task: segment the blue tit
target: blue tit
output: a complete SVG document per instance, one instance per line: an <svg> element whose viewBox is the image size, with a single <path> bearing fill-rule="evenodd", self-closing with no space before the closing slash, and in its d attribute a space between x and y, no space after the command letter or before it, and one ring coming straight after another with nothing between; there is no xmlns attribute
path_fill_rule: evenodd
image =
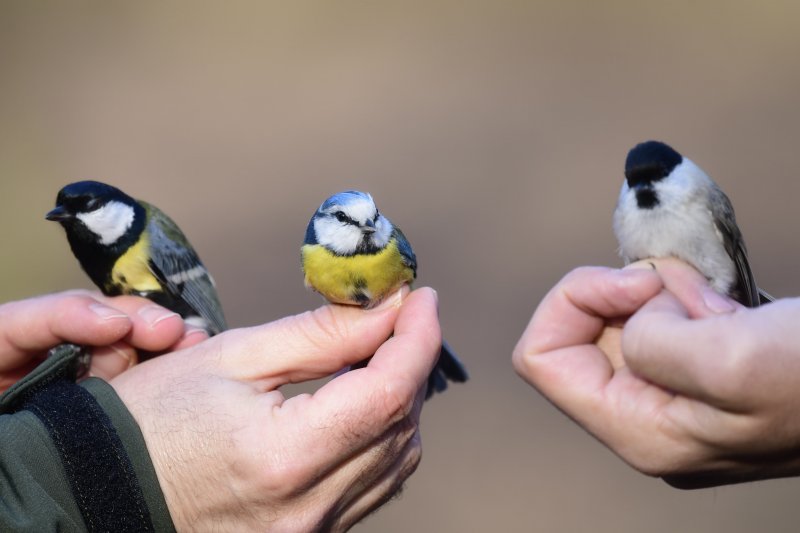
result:
<svg viewBox="0 0 800 533"><path fill-rule="evenodd" d="M745 244L729 198L707 174L694 163L663 142L648 141L631 148L626 160L625 177L613 219L614 231L618 241L620 254L626 264L641 259L673 256L688 262L706 277L714 289L735 299L746 306L753 307L772 301L772 297L757 287L748 259Z"/></svg>
<svg viewBox="0 0 800 533"><path fill-rule="evenodd" d="M321 294L331 303L358 305L364 308L373 307L404 284L412 282L416 278L417 261L411 246L403 233L378 211L371 195L358 191L345 191L333 195L322 203L309 222L301 252L305 284ZM429 379L426 397L446 389L448 380L455 382L464 382L469 378L465 368L446 343L443 344L439 360Z"/></svg>
<svg viewBox="0 0 800 533"><path fill-rule="evenodd" d="M213 280L179 227L165 214L153 205L132 198L117 188L96 181L81 181L64 186L57 195L56 207L45 215L48 220L59 222L65 230L71 249L86 273L105 295L112 296L125 294L142 296L181 315L188 324L205 329L211 336L226 329L226 323Z"/></svg>

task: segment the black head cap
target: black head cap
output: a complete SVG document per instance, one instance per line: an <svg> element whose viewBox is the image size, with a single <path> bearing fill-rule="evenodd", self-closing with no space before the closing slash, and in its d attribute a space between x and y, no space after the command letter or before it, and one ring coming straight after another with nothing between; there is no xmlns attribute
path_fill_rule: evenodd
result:
<svg viewBox="0 0 800 533"><path fill-rule="evenodd" d="M665 143L657 141L646 141L635 146L628 154L625 166L625 174L629 187L634 187L651 183L662 179L669 175L675 167L683 161L683 157L677 152Z"/></svg>
<svg viewBox="0 0 800 533"><path fill-rule="evenodd" d="M50 220L63 222L73 218L76 214L92 211L113 200L133 205L137 202L117 188L101 182L87 180L77 182L67 185L60 190L57 196L55 209L51 210L45 217Z"/></svg>

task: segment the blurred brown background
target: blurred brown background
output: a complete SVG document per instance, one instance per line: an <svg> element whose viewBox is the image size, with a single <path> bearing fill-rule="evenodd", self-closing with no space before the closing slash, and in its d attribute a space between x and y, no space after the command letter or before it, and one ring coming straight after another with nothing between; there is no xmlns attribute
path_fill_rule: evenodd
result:
<svg viewBox="0 0 800 533"><path fill-rule="evenodd" d="M516 377L510 365L510 352L542 295L568 270L580 264L618 265L610 222L628 148L650 137L669 142L708 171L732 196L760 284L779 297L796 294L798 198L797 162L800 80L800 4L795 2L561 1L545 2L88 2L6 1L0 4L0 241L3 251L1 301L88 284L57 226L43 219L61 185L84 177L108 181L161 207L180 223L215 276L232 326L256 324L315 307L320 298L303 290L298 250L308 218L327 195L347 187L367 190L411 239L420 260L420 281L439 290L443 330L469 366L473 381L429 402L423 417L424 460L401 497L355 529L359 531L737 532L798 530L800 480L782 480L685 493L633 472Z"/></svg>

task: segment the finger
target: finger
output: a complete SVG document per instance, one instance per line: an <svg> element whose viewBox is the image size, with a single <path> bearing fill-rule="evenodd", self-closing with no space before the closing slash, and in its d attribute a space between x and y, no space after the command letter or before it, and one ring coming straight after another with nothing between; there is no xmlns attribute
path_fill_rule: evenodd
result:
<svg viewBox="0 0 800 533"><path fill-rule="evenodd" d="M179 314L158 305L149 300L136 296L120 296L105 299L108 304L125 313L132 322L132 327L125 341L137 349L156 352L168 349L182 338L185 332L184 322ZM101 343L93 343L97 346Z"/></svg>
<svg viewBox="0 0 800 533"><path fill-rule="evenodd" d="M312 427L326 431L325 442L337 443L319 455L319 468L345 460L372 443L401 420L410 419L415 424L421 407L421 392L438 355L441 342L434 291L428 289L419 289L411 293L403 305L397 320L394 337L381 346L368 366L342 375L327 383L312 396L290 398L281 406L290 413L294 409L299 410Z"/></svg>
<svg viewBox="0 0 800 533"><path fill-rule="evenodd" d="M688 311L691 318L701 318L718 314L734 312L737 308L742 308L741 304L730 298L717 292L709 285L709 281L703 275L690 265L680 260L672 258L646 260L648 264L652 265L661 277L667 290L671 292Z"/></svg>
<svg viewBox="0 0 800 533"><path fill-rule="evenodd" d="M173 345L166 350L169 351L176 351L193 346L208 339L209 336L207 331L201 328L197 328L184 323L185 330L183 336Z"/></svg>
<svg viewBox="0 0 800 533"><path fill-rule="evenodd" d="M104 304L87 294L71 293L64 293L43 296L4 304L0 307L0 355L0 371L4 371L24 365L33 355L38 354L62 342L97 345L110 344L124 337L131 329L132 323L129 317L118 309Z"/></svg>
<svg viewBox="0 0 800 533"><path fill-rule="evenodd" d="M341 508L346 507L379 484L386 472L392 470L396 465L408 452L410 443L415 442L416 452L421 453L419 441L418 424L407 419L398 423L375 441L345 460L335 462L336 468L329 468L323 482L319 482L319 476L311 476L309 480L323 494L335 494L337 499L337 507Z"/></svg>
<svg viewBox="0 0 800 533"><path fill-rule="evenodd" d="M331 529L337 531L347 531L351 526L360 521L397 495L402 489L403 484L416 470L421 460L422 450L420 437L418 430L413 439L407 443L402 453L390 467L382 472L381 476L376 479L362 490L337 517Z"/></svg>
<svg viewBox="0 0 800 533"><path fill-rule="evenodd" d="M114 378L138 363L141 359L137 350L126 342L117 342L108 346L100 346L92 348L92 363L87 377L97 377L107 381ZM189 326L184 323L185 328L183 336L174 344L162 351L173 352L187 348L208 339L208 334L205 330ZM158 353L148 353L146 358L151 358ZM171 334L167 334L166 338L171 338Z"/></svg>
<svg viewBox="0 0 800 533"><path fill-rule="evenodd" d="M726 400L721 396L731 392L724 382L731 382L737 373L741 373L739 353L744 353L749 344L744 337L749 337L748 328L740 319L745 312L723 314L700 320L692 319L687 309L669 292L664 291L645 305L628 320L622 334L622 348L627 364L634 373L658 385L681 395L711 403L718 404Z"/></svg>
<svg viewBox="0 0 800 533"><path fill-rule="evenodd" d="M92 353L91 366L88 375L101 378L107 381L127 370L133 366L138 362L138 358L136 350L128 344L123 342L119 342L105 346L92 348Z"/></svg>
<svg viewBox="0 0 800 533"><path fill-rule="evenodd" d="M328 472L328 482L336 487L335 492L341 495L341 506L353 500L376 483L384 474L403 454L408 452L409 445L416 448L418 462L421 449L419 426L421 411L424 404L427 387L422 386L414 399L414 403L409 415L395 424L374 442L368 443L354 452L347 459L331 462L329 453L326 461L314 467L315 478L322 472ZM399 451L406 448L406 452Z"/></svg>
<svg viewBox="0 0 800 533"><path fill-rule="evenodd" d="M532 361L548 352L569 348L587 347L574 353L582 360L587 356L591 357L599 352L592 345L602 331L608 320L629 315L658 292L662 285L659 277L650 269L619 270L597 267L584 267L572 271L548 293L539 305L513 352L513 362L518 373L532 383L537 379L530 375ZM607 367L607 362L601 362L601 367ZM548 358L557 362L559 357Z"/></svg>
<svg viewBox="0 0 800 533"><path fill-rule="evenodd" d="M394 336L385 342L375 354L365 369L368 374L376 374L374 379L387 379L388 383L398 387L398 398L402 399L400 403L404 404L415 397L425 386L441 351L442 337L438 316L438 296L431 288L422 288L415 291L405 302L395 325ZM406 351L415 350L422 352L423 357L416 359L405 356ZM434 358L428 357L432 353Z"/></svg>
<svg viewBox="0 0 800 533"><path fill-rule="evenodd" d="M332 304L323 306L313 311L289 317L260 326L221 334L209 341L220 344L220 349L232 355L224 360L225 369L234 379L261 380L264 390L268 390L286 383L294 383L324 377L370 356L391 336L403 299L409 292L405 286L374 309L364 310L358 307Z"/></svg>

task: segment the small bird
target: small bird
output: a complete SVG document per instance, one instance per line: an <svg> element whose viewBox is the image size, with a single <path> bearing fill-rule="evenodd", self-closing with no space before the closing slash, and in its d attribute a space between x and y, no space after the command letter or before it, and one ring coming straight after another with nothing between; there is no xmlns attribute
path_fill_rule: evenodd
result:
<svg viewBox="0 0 800 533"><path fill-rule="evenodd" d="M105 295L112 296L124 294L142 296L181 315L188 324L205 329L211 336L227 329L226 323L213 280L189 242L176 224L163 212L149 203L134 199L115 187L95 181L80 181L65 186L58 193L55 208L46 214L46 220L59 222L64 228L72 250L84 270Z"/></svg>
<svg viewBox="0 0 800 533"><path fill-rule="evenodd" d="M416 277L417 261L411 246L403 233L379 212L371 196L367 193L351 190L335 194L323 202L309 222L301 252L306 285L323 295L331 303L358 305L364 308L371 308L406 283L411 283ZM468 379L467 370L444 341L439 360L429 379L426 397L446 389L448 380L455 382L464 382Z"/></svg>
<svg viewBox="0 0 800 533"><path fill-rule="evenodd" d="M666 144L658 141L647 141L635 146L628 154L625 166L625 177L614 214L613 225L619 245L619 252L626 264L642 259L673 256L688 262L704 275L716 291L728 295L747 307L754 307L773 300L771 296L757 288L748 260L745 245L730 200L712 179L694 163Z"/></svg>

